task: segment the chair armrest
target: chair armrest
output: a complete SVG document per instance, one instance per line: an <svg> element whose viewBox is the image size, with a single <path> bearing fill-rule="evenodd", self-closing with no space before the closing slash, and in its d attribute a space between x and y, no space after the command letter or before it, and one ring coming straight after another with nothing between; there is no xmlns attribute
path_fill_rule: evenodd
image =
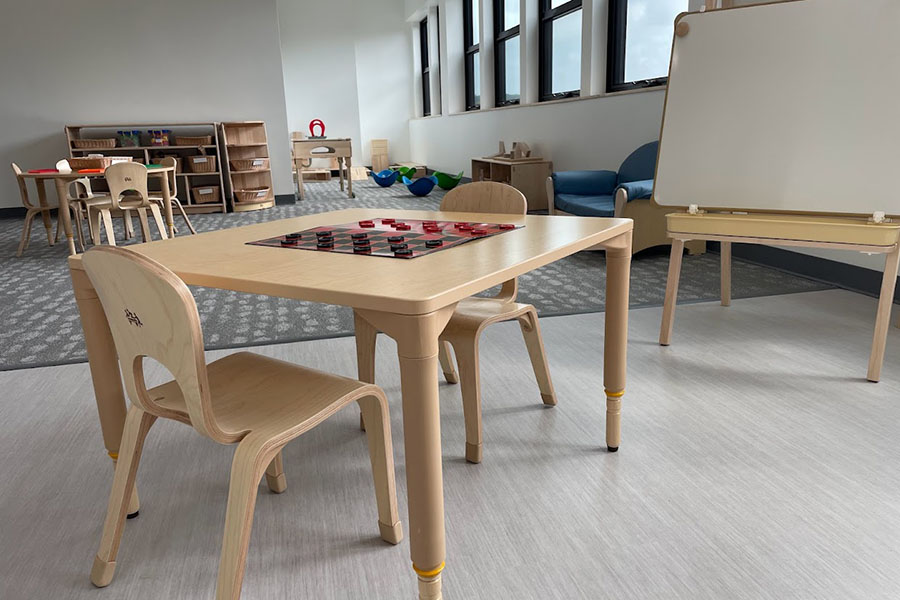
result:
<svg viewBox="0 0 900 600"><path fill-rule="evenodd" d="M617 188L617 195L619 190L624 190L627 194L627 200L646 199L652 197L653 185L653 179L644 180L620 183Z"/></svg>

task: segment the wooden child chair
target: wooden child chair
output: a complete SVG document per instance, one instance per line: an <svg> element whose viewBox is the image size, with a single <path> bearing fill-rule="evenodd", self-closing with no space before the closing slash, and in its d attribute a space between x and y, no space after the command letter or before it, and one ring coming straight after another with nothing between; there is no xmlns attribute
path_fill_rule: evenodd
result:
<svg viewBox="0 0 900 600"><path fill-rule="evenodd" d="M516 278L504 283L496 297L470 297L460 302L440 337L439 358L447 383L457 383L460 379L466 430L466 460L473 463L480 463L482 459L482 423L479 372L479 339L482 331L491 324L513 320L519 322L544 404L554 406L557 402L550 375L536 310L533 306L516 302L518 287ZM525 215L527 208L526 198L520 191L506 184L495 182L475 182L456 187L445 195L440 206L442 211ZM375 336L358 334L357 338L360 378L374 381ZM459 376L454 368L450 350L451 344L455 352L459 368ZM357 318L357 330L366 332L366 325ZM366 427L363 419L361 426Z"/></svg>
<svg viewBox="0 0 900 600"><path fill-rule="evenodd" d="M393 545L403 537L397 509L388 405L383 391L379 387L247 352L233 354L206 365L198 310L189 289L176 275L155 261L124 248L96 247L84 254L83 264L106 313L131 405L127 415L99 551L92 567L91 580L98 588L108 585L113 578L117 554L145 437L157 418L172 419L192 426L202 435L222 444L237 444L233 462L216 592L217 600L239 599L250 537L258 484L264 472L270 489L278 494L286 489L280 450L290 441L324 421L353 400L359 403L369 425L368 443L374 479L381 537ZM169 370L175 380L148 390L143 376L143 358L153 358Z"/></svg>
<svg viewBox="0 0 900 600"><path fill-rule="evenodd" d="M19 189L22 203L26 210L26 214L20 243L17 249L16 256L21 257L30 242L32 226L35 216L41 215L46 232L48 244L53 246L59 235L59 224L57 228L57 233L54 237L52 230L51 211L58 207L48 205L44 180L40 179L35 179L38 195L38 206L33 205L29 197L25 179L19 166L15 163L11 163L11 167L15 175ZM69 206L75 222L82 251L84 250L84 242L81 227L81 215L77 207Z"/></svg>
<svg viewBox="0 0 900 600"><path fill-rule="evenodd" d="M132 162L120 162L107 167L104 173L110 192L111 205L92 208L97 218L92 224L95 236L94 245L100 244L100 222L102 218L109 245L116 246L113 227L111 210L124 211L126 220L130 220L129 210L137 212L139 218L143 240L147 242L152 240L147 213L148 208L152 214L161 238L167 239L166 230L158 204L151 202L147 184L147 170L144 165Z"/></svg>
<svg viewBox="0 0 900 600"><path fill-rule="evenodd" d="M88 224L89 236L93 242L96 238L92 221L90 217L91 208L111 207L111 201L108 194L94 194L89 177L85 177L71 181L68 185L67 197L76 219L77 234L82 244L82 251L84 250L83 233L81 223L84 215ZM59 236L59 225L57 231L57 239Z"/></svg>
<svg viewBox="0 0 900 600"><path fill-rule="evenodd" d="M167 173L170 195L170 200L172 208L178 211L192 235L197 233L188 217L182 204L176 196L177 190L175 171L174 170ZM166 167L176 167L178 161L173 157L169 156L159 160L158 163ZM150 200L162 206L165 201L161 194L158 196L151 196Z"/></svg>

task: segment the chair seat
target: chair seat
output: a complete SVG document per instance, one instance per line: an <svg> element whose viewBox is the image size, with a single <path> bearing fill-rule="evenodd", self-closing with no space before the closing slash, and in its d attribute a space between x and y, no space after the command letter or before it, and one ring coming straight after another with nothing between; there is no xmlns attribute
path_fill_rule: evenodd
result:
<svg viewBox="0 0 900 600"><path fill-rule="evenodd" d="M596 195L592 196L560 193L555 194L555 195L555 204L556 208L567 213L578 216L611 217L615 216L615 200L613 195Z"/></svg>
<svg viewBox="0 0 900 600"><path fill-rule="evenodd" d="M478 330L494 323L506 321L518 318L533 308L531 305L513 302L503 299L480 297L469 297L459 302L445 330L448 335L455 331L466 330Z"/></svg>
<svg viewBox="0 0 900 600"><path fill-rule="evenodd" d="M212 407L217 421L222 429L230 433L276 425L286 431L299 429L307 430L335 413L350 400L346 396L365 397L368 390L377 391L376 386L319 371L249 352L239 352L210 363L207 368ZM188 414L180 388L174 380L148 390L150 398L163 408L173 412L172 417L189 424Z"/></svg>

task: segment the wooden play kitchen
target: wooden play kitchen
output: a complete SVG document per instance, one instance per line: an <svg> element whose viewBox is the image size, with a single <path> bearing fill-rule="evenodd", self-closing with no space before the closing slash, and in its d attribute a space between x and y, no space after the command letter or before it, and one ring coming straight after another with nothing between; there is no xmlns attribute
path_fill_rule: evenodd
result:
<svg viewBox="0 0 900 600"><path fill-rule="evenodd" d="M133 245L129 248L168 267L187 284L353 307L366 341L378 330L396 340L401 373L410 553L421 599L441 599L441 574L446 562L438 373L439 337L460 301L530 271L596 245L606 248L606 306L603 381L607 403L606 444L612 451L620 445L620 413L625 387L629 278L631 258L632 220L608 218L560 218L506 214L350 209L180 237L161 243ZM395 260L247 245L253 241L317 227L385 218L457 222L478 221L516 224L518 229L413 260ZM114 461L119 456L125 422L126 406L118 360L108 321L95 289L84 271L83 256L73 256L68 260L82 323L105 447ZM132 493L126 512L133 514L140 509L136 490ZM234 549L245 552L249 536L241 535L242 549L229 542ZM122 491L123 479L117 477L117 495ZM360 365L361 376L369 377L364 364Z"/></svg>
<svg viewBox="0 0 900 600"><path fill-rule="evenodd" d="M344 191L344 175L347 174L347 193L350 198L354 197L352 186L352 143L350 138L296 138L292 139L292 151L300 198L305 200L305 193L303 184L304 166L309 166L313 159L337 159L341 191Z"/></svg>
<svg viewBox="0 0 900 600"><path fill-rule="evenodd" d="M145 165L158 164L165 156L176 159L176 188L170 192L177 196L188 213L226 212L223 172L225 167L220 159L220 144L218 124L214 122L195 122L197 123L148 124L66 125L65 130L69 152L69 161L74 171L84 167L80 165L87 157L104 156L126 156Z"/></svg>
<svg viewBox="0 0 900 600"><path fill-rule="evenodd" d="M894 70L899 45L893 28L900 19L900 7L895 0L871 0L867 2L788 2L740 7L682 15L676 25L653 198L657 204L682 210L667 216L667 231L673 242L659 342L670 345L683 246L686 240L714 240L722 244L722 305L730 304L731 243L741 243L848 250L886 256L866 379L879 381L900 259L900 223L889 215L900 215L900 203L891 191L890 176L896 169L900 121L896 117L897 79L883 75ZM839 24L843 42L835 45L834 28L809 24Z"/></svg>
<svg viewBox="0 0 900 600"><path fill-rule="evenodd" d="M508 184L516 188L526 196L529 211L548 209L548 199L546 189L546 180L553 172L553 162L532 156L530 148L522 142L514 142L512 151L506 152L504 141L499 143L499 152L487 157L471 159L472 181L494 181Z"/></svg>

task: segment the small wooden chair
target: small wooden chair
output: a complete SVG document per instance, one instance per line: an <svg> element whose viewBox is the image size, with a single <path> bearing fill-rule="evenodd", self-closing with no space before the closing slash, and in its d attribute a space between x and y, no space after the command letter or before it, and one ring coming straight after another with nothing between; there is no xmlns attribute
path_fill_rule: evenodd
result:
<svg viewBox="0 0 900 600"><path fill-rule="evenodd" d="M197 233L188 217L184 208L177 196L177 188L175 172L174 170L167 173L169 186L171 206L179 212L192 235ZM158 161L162 166L175 168L177 162L174 157L169 156L163 158ZM165 201L161 194L158 196L151 196L150 200L162 206Z"/></svg>
<svg viewBox="0 0 900 600"><path fill-rule="evenodd" d="M38 195L38 206L33 205L29 197L25 179L19 166L15 163L11 163L11 167L15 175L19 189L22 203L26 210L26 214L20 243L17 249L16 256L20 258L29 245L33 221L36 215L41 214L46 232L48 244L52 246L59 237L59 216L57 215L58 223L55 237L52 230L51 211L58 207L48 205L44 180L35 179ZM74 219L80 245L83 252L85 247L81 225L81 214L78 208L70 205L70 210Z"/></svg>
<svg viewBox="0 0 900 600"><path fill-rule="evenodd" d="M147 184L148 175L146 167L140 163L122 162L108 166L104 173L110 192L110 204L91 208L96 214L96 221L92 222L95 236L94 245L100 244L100 222L102 218L109 245L116 246L111 210L122 210L126 219L130 219L130 211L136 211L140 221L142 236L145 243L152 240L148 221L147 210L151 211L161 238L167 239L166 228L158 204L151 202Z"/></svg>
<svg viewBox="0 0 900 600"><path fill-rule="evenodd" d="M108 194L95 194L92 189L90 178L85 177L69 182L67 195L72 211L76 216L76 225L79 238L82 242L82 250L84 250L83 233L81 224L82 218L86 217L90 237L93 242L95 238L94 228L90 215L91 208L99 208L103 206L111 207L111 201ZM56 233L59 238L59 226Z"/></svg>
<svg viewBox="0 0 900 600"><path fill-rule="evenodd" d="M403 538L397 509L388 405L383 391L379 387L247 352L233 354L206 365L198 310L189 289L175 274L156 262L125 248L95 247L84 254L83 264L107 315L131 405L127 415L99 551L92 567L91 580L98 588L108 585L113 578L117 554L145 437L157 418L168 418L190 425L202 435L222 444L237 444L233 462L216 592L217 600L237 600L240 596L258 486L264 472L270 489L278 494L286 489L280 450L290 441L324 421L352 401L357 401L371 426L367 439L374 478L381 538L394 545ZM174 380L148 390L144 381L143 362L146 356L159 362L173 375Z"/></svg>
<svg viewBox="0 0 900 600"><path fill-rule="evenodd" d="M439 360L448 383L462 382L461 390L466 430L466 460L478 464L482 459L482 425L479 362L479 339L482 331L491 324L513 320L519 322L544 404L554 406L557 402L550 375L535 306L515 302L518 289L517 280L513 279L504 283L496 297L469 297L460 302L440 337ZM506 184L495 182L476 182L459 186L445 195L440 206L441 211L480 213L496 213L524 215L527 209L526 198L520 191ZM369 371L373 373L375 345L373 338L369 340L357 340L359 357L369 362ZM450 350L451 344L455 352L459 368L458 376L454 368ZM360 425L365 428L364 419Z"/></svg>

